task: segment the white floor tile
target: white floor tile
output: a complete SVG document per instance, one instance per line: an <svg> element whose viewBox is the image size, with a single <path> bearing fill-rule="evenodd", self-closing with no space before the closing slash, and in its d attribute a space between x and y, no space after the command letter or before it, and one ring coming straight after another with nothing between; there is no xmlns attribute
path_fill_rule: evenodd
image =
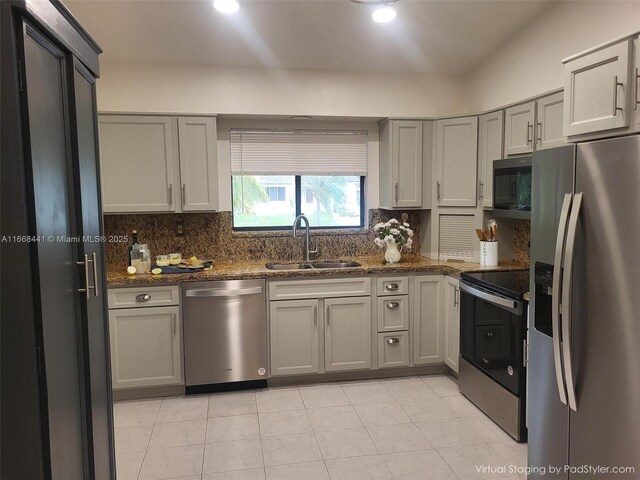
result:
<svg viewBox="0 0 640 480"><path fill-rule="evenodd" d="M431 449L432 445L414 423L405 423L403 424L370 426L366 428L381 454Z"/></svg>
<svg viewBox="0 0 640 480"><path fill-rule="evenodd" d="M507 468L507 462L503 459L487 444L471 445L442 448L438 448L437 451L456 474L457 476L466 480L487 479L495 477L506 476L501 470Z"/></svg>
<svg viewBox="0 0 640 480"><path fill-rule="evenodd" d="M304 409L304 404L298 388L275 388L257 392L256 397L258 413Z"/></svg>
<svg viewBox="0 0 640 480"><path fill-rule="evenodd" d="M423 421L432 421L450 418L457 418L458 414L448 405L444 402L442 398L435 398L437 399L427 400L422 399L418 400L400 401L400 405L414 422Z"/></svg>
<svg viewBox="0 0 640 480"><path fill-rule="evenodd" d="M378 454L378 450L363 426L358 428L351 428L324 430L316 432L316 436L322 456L325 460L330 459Z"/></svg>
<svg viewBox="0 0 640 480"><path fill-rule="evenodd" d="M219 417L257 413L256 398L255 391L250 391L242 392L210 394L209 401L208 417Z"/></svg>
<svg viewBox="0 0 640 480"><path fill-rule="evenodd" d="M395 382L383 383L396 400L416 400L423 399L428 400L438 398L438 395L420 379L414 379L400 382Z"/></svg>
<svg viewBox="0 0 640 480"><path fill-rule="evenodd" d="M442 397L442 400L448 404L460 417L471 417L482 416L485 414L465 397L461 395L453 396Z"/></svg>
<svg viewBox="0 0 640 480"><path fill-rule="evenodd" d="M448 419L430 422L416 422L416 424L433 445L435 447L447 447L465 445L481 444L486 442L462 419L459 418L455 419Z"/></svg>
<svg viewBox="0 0 640 480"><path fill-rule="evenodd" d="M458 395L460 394L458 384L448 376L442 376L436 375L434 376L425 376L421 377L422 381L428 385L434 392L440 396L447 396Z"/></svg>
<svg viewBox="0 0 640 480"><path fill-rule="evenodd" d="M158 414L157 423L163 423L202 419L207 419L209 397L207 394L202 396L184 397L168 397L164 399Z"/></svg>
<svg viewBox="0 0 640 480"><path fill-rule="evenodd" d="M355 382L343 384L344 391L352 404L360 404L384 402L393 402L394 398L387 389L381 382L377 381L375 382L369 382L365 383Z"/></svg>
<svg viewBox="0 0 640 480"><path fill-rule="evenodd" d="M410 418L397 402L387 402L383 403L362 404L356 405L354 407L360 419L365 426L397 424L411 422Z"/></svg>
<svg viewBox="0 0 640 480"><path fill-rule="evenodd" d="M162 424L156 424L149 446L150 449L166 448L170 447L203 444L205 441L206 423L206 419L195 420L180 422L174 422Z"/></svg>
<svg viewBox="0 0 640 480"><path fill-rule="evenodd" d="M202 466L204 445L191 445L166 448L151 449L146 453L140 473L139 480L155 480L198 475L202 474Z"/></svg>
<svg viewBox="0 0 640 480"><path fill-rule="evenodd" d="M325 464L321 461L313 462L288 465L270 466L265 468L267 480L330 480Z"/></svg>
<svg viewBox="0 0 640 480"><path fill-rule="evenodd" d="M260 435L264 437L288 434L299 433L312 432L312 428L309 419L308 415L306 410L289 410L291 411L259 413L259 417Z"/></svg>
<svg viewBox="0 0 640 480"><path fill-rule="evenodd" d="M264 468L253 468L255 469L242 470L227 472L222 472L202 475L202 480L264 480L265 478Z"/></svg>
<svg viewBox="0 0 640 480"><path fill-rule="evenodd" d="M152 424L147 426L119 427L114 428L115 442L115 447L116 453L123 452L145 452L148 446L154 428Z"/></svg>
<svg viewBox="0 0 640 480"><path fill-rule="evenodd" d="M336 406L349 405L350 402L340 385L329 386L310 388L301 388L300 390L306 409Z"/></svg>
<svg viewBox="0 0 640 480"><path fill-rule="evenodd" d="M247 440L236 440L223 442L211 443L205 445L203 474L206 474L258 468L263 466L263 460L260 439L249 439Z"/></svg>
<svg viewBox="0 0 640 480"><path fill-rule="evenodd" d="M528 465L527 444L518 443L512 439L506 442L490 443L491 447L505 460L511 465L522 469Z"/></svg>
<svg viewBox="0 0 640 480"><path fill-rule="evenodd" d="M387 465L396 480L457 480L456 476L445 462L435 450L428 450L412 452L399 453L384 455L383 457Z"/></svg>
<svg viewBox="0 0 640 480"><path fill-rule="evenodd" d="M257 414L249 414L247 415L240 415L221 417L210 418L207 422L206 435L206 443L220 442L236 440L251 439L257 439L260 435Z"/></svg>
<svg viewBox="0 0 640 480"><path fill-rule="evenodd" d="M114 405L114 423L115 427L123 427L149 425L155 424L162 403L162 399L154 399L150 400L141 400L126 402L119 402Z"/></svg>
<svg viewBox="0 0 640 480"><path fill-rule="evenodd" d="M468 424L488 443L515 441L491 419L484 415L481 416L464 418L464 421Z"/></svg>
<svg viewBox="0 0 640 480"><path fill-rule="evenodd" d="M380 455L366 456L327 460L325 462L331 478L331 480L393 480L393 476Z"/></svg>
<svg viewBox="0 0 640 480"><path fill-rule="evenodd" d="M126 451L122 452L116 452L116 467L118 480L137 480L143 460L145 455L145 451L135 452L129 452Z"/></svg>
<svg viewBox="0 0 640 480"><path fill-rule="evenodd" d="M323 460L314 433L302 433L262 438L262 449L264 457L265 466L270 466L310 462Z"/></svg>
<svg viewBox="0 0 640 480"><path fill-rule="evenodd" d="M353 406L347 406L325 407L321 408L309 409L307 411L312 426L315 431L319 431L325 429L343 428L362 427L362 423Z"/></svg>

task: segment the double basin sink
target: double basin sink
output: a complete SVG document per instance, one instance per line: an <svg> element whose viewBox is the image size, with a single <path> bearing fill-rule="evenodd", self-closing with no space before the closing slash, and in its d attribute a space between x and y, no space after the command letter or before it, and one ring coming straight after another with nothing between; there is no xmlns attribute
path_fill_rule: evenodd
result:
<svg viewBox="0 0 640 480"><path fill-rule="evenodd" d="M269 263L264 266L270 270L295 270L318 269L329 269L352 268L362 266L358 262L352 261L328 260L330 261L319 261L299 263Z"/></svg>

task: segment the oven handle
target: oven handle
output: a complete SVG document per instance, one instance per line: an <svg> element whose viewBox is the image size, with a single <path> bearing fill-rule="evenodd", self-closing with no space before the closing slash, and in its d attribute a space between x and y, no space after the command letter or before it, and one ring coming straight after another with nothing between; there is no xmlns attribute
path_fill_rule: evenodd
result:
<svg viewBox="0 0 640 480"><path fill-rule="evenodd" d="M522 305L519 301L503 297L478 288L462 281L460 283L460 289L475 297L479 298L495 305L513 312L517 314L521 313L522 309Z"/></svg>

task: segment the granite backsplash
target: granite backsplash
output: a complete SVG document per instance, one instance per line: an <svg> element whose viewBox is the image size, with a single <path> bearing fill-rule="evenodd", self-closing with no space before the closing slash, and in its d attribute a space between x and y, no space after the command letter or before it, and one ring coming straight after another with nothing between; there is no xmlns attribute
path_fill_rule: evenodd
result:
<svg viewBox="0 0 640 480"><path fill-rule="evenodd" d="M290 261L303 259L303 230L297 239L292 238L290 230L274 232L234 232L232 228L232 213L228 211L209 213L149 214L104 215L104 228L106 237L130 235L132 230L137 230L141 242L149 245L152 256L174 252L181 252L183 257L196 256L201 259L226 260L281 260ZM368 228L364 229L312 231L311 236L312 247L319 249L318 258L344 258L381 254L381 250L373 244L373 234ZM127 265L128 242L112 243L106 244L106 258L108 266L115 268ZM418 211L407 211L408 221L415 233L413 250L402 252L406 256L419 255L420 216ZM395 217L399 219L402 212L377 209L370 209L369 214L369 226ZM181 222L184 235L177 236L177 227Z"/></svg>
<svg viewBox="0 0 640 480"><path fill-rule="evenodd" d="M529 264L530 260L530 220L516 220L514 227L514 262Z"/></svg>

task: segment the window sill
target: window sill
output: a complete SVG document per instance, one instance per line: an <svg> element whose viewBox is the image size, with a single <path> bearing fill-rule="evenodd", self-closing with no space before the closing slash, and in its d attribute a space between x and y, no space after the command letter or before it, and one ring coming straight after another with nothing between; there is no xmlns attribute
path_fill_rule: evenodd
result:
<svg viewBox="0 0 640 480"><path fill-rule="evenodd" d="M363 235L371 233L371 229L364 227L353 227L355 228L334 229L310 230L310 236L331 236L354 235ZM292 235L292 229L287 230L259 231L233 231L231 236L238 238L256 238L279 237L288 237ZM298 228L299 232L298 235L304 235L304 228Z"/></svg>

